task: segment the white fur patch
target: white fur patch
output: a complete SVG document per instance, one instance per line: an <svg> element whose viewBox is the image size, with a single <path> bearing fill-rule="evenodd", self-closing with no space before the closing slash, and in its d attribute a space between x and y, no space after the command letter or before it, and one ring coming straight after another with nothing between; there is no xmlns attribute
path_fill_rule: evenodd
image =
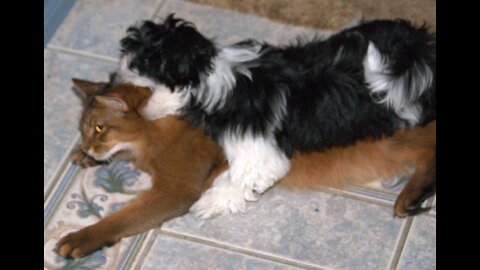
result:
<svg viewBox="0 0 480 270"><path fill-rule="evenodd" d="M285 91L279 91L278 95L275 96L275 98L271 104L272 110L274 114L273 116L273 120L270 124L270 130L272 133L277 130L280 129L282 124L283 120L287 114L287 100L286 96Z"/></svg>
<svg viewBox="0 0 480 270"><path fill-rule="evenodd" d="M130 83L134 85L148 87L152 89L157 85L154 81L146 77L140 75L134 70L129 69L128 65L129 65L131 57L130 55L124 55L120 60L120 62L115 79L120 82Z"/></svg>
<svg viewBox="0 0 480 270"><path fill-rule="evenodd" d="M273 135L265 137L259 136L254 136L249 132L242 136L232 133L227 132L220 141L230 166L229 171L230 177L233 183L239 183L243 187L260 193L264 192L289 171L290 167L290 161L285 155L277 146ZM246 198L250 195L247 189Z"/></svg>
<svg viewBox="0 0 480 270"><path fill-rule="evenodd" d="M107 160L113 156L115 154L121 151L128 150L134 150L134 148L133 144L124 142L122 142L116 144L106 152L104 153L95 153L90 149L89 149L87 154L95 159L99 161L103 161Z"/></svg>
<svg viewBox="0 0 480 270"><path fill-rule="evenodd" d="M333 65L339 64L338 63L342 57L344 53L344 47L342 46L340 46L335 56L333 61Z"/></svg>
<svg viewBox="0 0 480 270"><path fill-rule="evenodd" d="M207 218L217 214L242 212L245 208L246 201L252 201L257 200L255 193L263 193L269 188L278 180L287 174L291 166L290 161L276 145L273 135L266 138L250 134L240 137L235 134L228 133L220 140L229 163L229 170L223 173L215 179L213 186L208 191L204 193L200 199L191 209L194 214L203 218Z"/></svg>
<svg viewBox="0 0 480 270"><path fill-rule="evenodd" d="M398 116L408 121L410 125L417 124L422 114L422 109L416 102L420 95L430 87L433 81L433 73L429 67L422 67L416 66L410 71L413 77L410 84L407 83L406 78L392 78L389 76L388 63L388 59L381 54L371 41L368 47L367 54L363 62L365 78L371 89L372 93L380 93L384 92L385 96L379 103L383 103L394 109ZM406 89L410 89L411 96L408 96Z"/></svg>
<svg viewBox="0 0 480 270"><path fill-rule="evenodd" d="M147 103L142 109L141 114L146 118L150 120L154 120L169 115L178 115L181 108L186 104L187 100L187 95L183 92L177 91L172 93L170 90L165 87L158 86L154 88L152 96L148 99Z"/></svg>
<svg viewBox="0 0 480 270"><path fill-rule="evenodd" d="M250 78L251 80L251 74L247 67L240 64L258 58L261 47L260 44L248 47L224 47L213 61L214 68L212 73L208 74L207 77L202 79L201 84L197 89L191 89L190 91L198 101L202 104L204 109L208 112L212 112L214 108L220 108L224 106L226 98L230 92L235 86L236 82L235 77L235 71L240 73Z"/></svg>
<svg viewBox="0 0 480 270"><path fill-rule="evenodd" d="M229 177L228 171L225 171L216 178L212 187L206 191L196 203L190 208L190 212L194 213L197 217L204 218L208 218L220 214L236 213L245 211L246 203L243 194L243 188L237 185L233 185Z"/></svg>

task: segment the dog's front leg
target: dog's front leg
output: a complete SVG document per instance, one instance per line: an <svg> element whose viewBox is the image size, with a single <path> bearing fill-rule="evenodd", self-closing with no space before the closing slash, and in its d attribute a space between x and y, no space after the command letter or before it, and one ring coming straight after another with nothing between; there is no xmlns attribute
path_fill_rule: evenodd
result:
<svg viewBox="0 0 480 270"><path fill-rule="evenodd" d="M217 177L214 182L212 187L203 194L190 210L197 216L207 218L219 214L243 212L246 206L246 201L252 201L256 200L255 193L262 194L276 182L281 178L285 176L290 169L290 161L285 155L277 146L273 136L266 137L246 135L248 136L233 136L225 137L221 142L226 156L229 163L229 169Z"/></svg>

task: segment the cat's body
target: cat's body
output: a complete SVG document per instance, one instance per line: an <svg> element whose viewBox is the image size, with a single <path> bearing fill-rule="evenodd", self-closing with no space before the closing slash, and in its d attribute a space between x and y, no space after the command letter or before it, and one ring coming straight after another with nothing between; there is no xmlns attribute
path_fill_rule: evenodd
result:
<svg viewBox="0 0 480 270"><path fill-rule="evenodd" d="M132 161L135 167L149 174L152 180L151 190L141 193L124 207L95 224L62 239L57 245L57 252L63 256L81 257L103 246L109 246L124 237L142 232L160 225L165 221L186 213L191 205L199 198L205 187L205 181L214 167L224 161L220 148L210 139L205 137L200 129L193 129L185 122L171 115L157 121L147 121L135 112L142 101L150 96L150 91L121 84L110 91L108 84L104 89L98 89L106 94L101 96L114 99L98 101L91 92L86 100L86 107L83 114L81 126L83 142L81 147L74 152L74 162L87 166L96 164L90 156L100 157L118 144L128 148L114 154L114 158L119 155ZM112 107L120 104L105 104L101 102L114 102L117 97L124 99L130 108L125 112ZM95 85L80 81L75 81L76 87L82 89L96 89ZM101 127L101 132L94 131Z"/></svg>
<svg viewBox="0 0 480 270"><path fill-rule="evenodd" d="M212 184L214 179L229 168L219 147L198 128L193 128L178 118L169 116L153 121L146 120L138 112L142 105L149 97L151 92L146 88L124 84L114 85L74 80L77 89L83 93L85 98L85 107L81 121L82 145L74 154L74 162L87 166L96 164L92 157L102 160L107 160L121 155L133 162L136 167L150 174L152 178L152 189L141 194L121 209L97 223L65 237L57 244L57 252L63 256L81 257L103 246L111 245L124 237L139 233L158 226L167 220L186 213L190 207ZM411 178L397 200L394 211L396 215L404 217L422 210L420 206L425 197L435 190L435 121L426 126L407 129L397 132L394 136L376 141L359 141L355 145L345 148L333 148L325 152L294 153L292 160L292 168L281 183L291 187L307 188L319 185L340 186L353 183L358 184L382 178L389 178L405 172L411 168L416 168Z"/></svg>

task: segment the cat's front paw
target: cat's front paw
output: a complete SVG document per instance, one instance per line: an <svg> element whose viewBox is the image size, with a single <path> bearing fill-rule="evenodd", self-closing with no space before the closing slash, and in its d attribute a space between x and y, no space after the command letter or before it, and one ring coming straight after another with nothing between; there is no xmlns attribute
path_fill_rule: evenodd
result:
<svg viewBox="0 0 480 270"><path fill-rule="evenodd" d="M243 189L234 187L213 187L206 192L205 192L197 202L190 208L190 212L192 212L195 216L206 219L220 214L236 213L241 212L245 212L246 204Z"/></svg>
<svg viewBox="0 0 480 270"><path fill-rule="evenodd" d="M96 166L101 164L101 162L97 161L83 152L80 147L78 147L72 152L71 157L72 163L80 166L86 168L84 167L89 167Z"/></svg>
<svg viewBox="0 0 480 270"><path fill-rule="evenodd" d="M90 228L93 227L88 227L73 233L71 233L62 238L57 244L54 251L61 256L66 257L80 258L85 256L105 246L111 246L119 240L110 239L104 234L96 232Z"/></svg>

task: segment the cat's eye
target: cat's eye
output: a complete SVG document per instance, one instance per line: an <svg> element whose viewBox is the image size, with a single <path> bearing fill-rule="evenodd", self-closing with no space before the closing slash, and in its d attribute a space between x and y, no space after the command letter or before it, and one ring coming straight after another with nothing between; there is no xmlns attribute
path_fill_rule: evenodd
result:
<svg viewBox="0 0 480 270"><path fill-rule="evenodd" d="M95 127L95 131L98 133L102 132L103 128L104 127L100 125L96 125Z"/></svg>

